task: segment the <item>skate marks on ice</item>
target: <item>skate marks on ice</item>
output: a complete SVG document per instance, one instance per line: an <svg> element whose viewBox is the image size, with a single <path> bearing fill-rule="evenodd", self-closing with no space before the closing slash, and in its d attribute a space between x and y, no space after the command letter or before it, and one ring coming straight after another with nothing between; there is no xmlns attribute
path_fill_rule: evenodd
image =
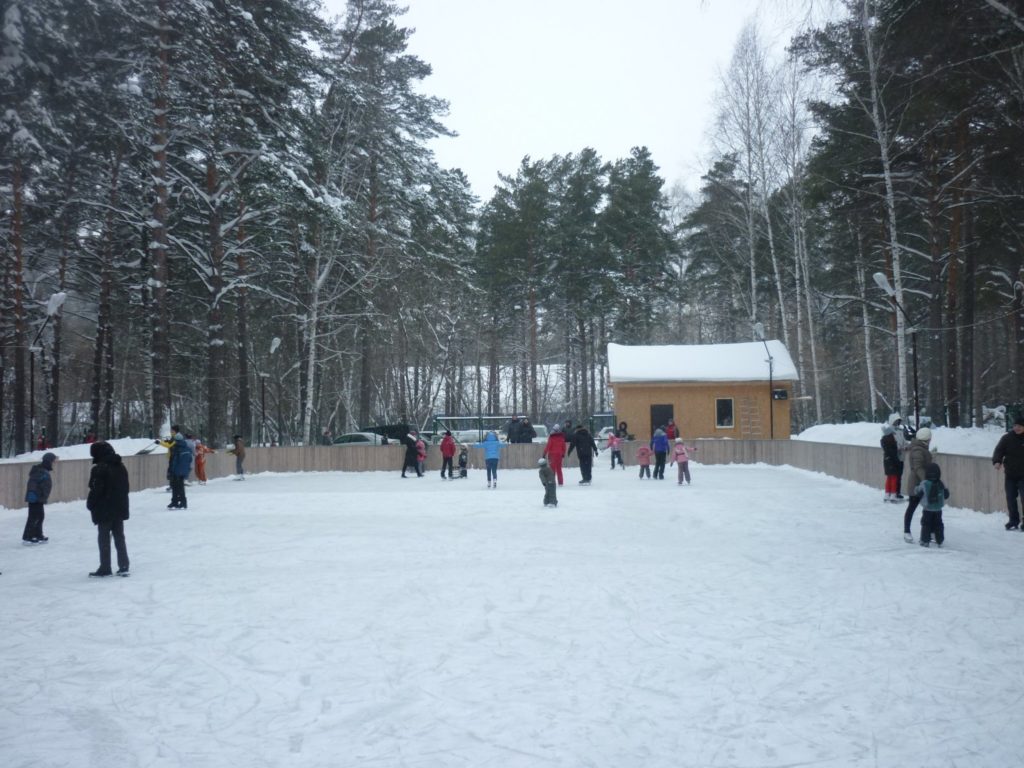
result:
<svg viewBox="0 0 1024 768"><path fill-rule="evenodd" d="M12 692L0 709L0 743L15 765L81 764L82 754L108 764L158 766L501 765L688 766L1011 765L1024 743L1000 718L1020 703L1020 682L1005 662L1005 643L1021 634L1017 539L991 531L991 519L952 509L946 521L952 556L902 543L896 514L885 517L875 491L777 467L699 467L698 483L686 490L597 471L593 487L559 489L559 510L543 510L535 471L502 472L502 490L485 496L458 484L432 484L451 490L409 495L389 474L250 477L243 504L237 504L237 485L216 482L190 493L190 510L171 514L159 508L166 496L139 495L128 533L136 579L96 585L83 578L95 554L95 532L81 507L55 505L50 550L4 551L4 604L16 630L4 633L0 672ZM41 744L31 723L50 722L53 736ZM22 521L4 521L8 541Z"/></svg>

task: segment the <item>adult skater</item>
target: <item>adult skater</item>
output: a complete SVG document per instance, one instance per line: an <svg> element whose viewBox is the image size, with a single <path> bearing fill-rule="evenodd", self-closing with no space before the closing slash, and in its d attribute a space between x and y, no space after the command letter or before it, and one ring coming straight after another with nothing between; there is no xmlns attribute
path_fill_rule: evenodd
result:
<svg viewBox="0 0 1024 768"><path fill-rule="evenodd" d="M575 449L577 455L582 478L578 483L582 485L591 485L593 458L598 455L598 448L590 432L584 425L580 424L575 431L568 450L570 456Z"/></svg>
<svg viewBox="0 0 1024 768"><path fill-rule="evenodd" d="M129 477L121 458L107 442L96 442L89 447L93 461L86 505L91 514L92 521L97 528L100 565L96 571L89 573L90 578L112 576L110 544L113 537L118 566L117 575L124 577L129 576L129 561L124 532L124 523L129 517Z"/></svg>
<svg viewBox="0 0 1024 768"><path fill-rule="evenodd" d="M491 429L485 436L483 441L474 445L483 449L484 454L488 488L497 488L497 473L501 450L503 446L496 433Z"/></svg>
<svg viewBox="0 0 1024 768"><path fill-rule="evenodd" d="M567 449L566 435L563 432L560 424L555 423L552 428L545 447L543 454L547 461L557 480L557 485L564 485L562 468Z"/></svg>
<svg viewBox="0 0 1024 768"><path fill-rule="evenodd" d="M445 474L447 469L447 476L449 480L454 479L453 472L453 461L456 451L456 442L450 430L446 430L440 444L440 450L442 457L441 479L445 479Z"/></svg>
<svg viewBox="0 0 1024 768"><path fill-rule="evenodd" d="M1012 429L999 440L993 454L992 461L997 471L1004 471L1004 486L1007 502L1009 519L1005 526L1006 530L1015 530L1020 528L1021 520L1021 513L1024 509L1024 413L1015 419ZM1021 504L1018 508L1018 498Z"/></svg>
<svg viewBox="0 0 1024 768"><path fill-rule="evenodd" d="M171 488L172 496L168 509L187 509L187 500L185 492L185 480L191 471L193 455L182 433L178 432L174 436L174 441L170 463Z"/></svg>
<svg viewBox="0 0 1024 768"><path fill-rule="evenodd" d="M407 475L406 473L409 468L416 472L417 478L422 476L419 469L419 453L417 445L418 433L416 430L412 430L399 440L406 447L401 477L406 479Z"/></svg>
<svg viewBox="0 0 1024 768"><path fill-rule="evenodd" d="M911 525L914 512L922 499L915 490L926 479L925 472L928 465L933 463L932 455L929 449L931 430L926 427L921 427L917 432L908 449L910 468L908 476L907 491L909 498L904 518L904 536L905 540L912 543L914 539L911 533Z"/></svg>
<svg viewBox="0 0 1024 768"><path fill-rule="evenodd" d="M666 459L669 448L669 441L664 430L657 428L650 442L650 446L654 454L655 460L654 474L653 475L655 479L664 479L664 475Z"/></svg>

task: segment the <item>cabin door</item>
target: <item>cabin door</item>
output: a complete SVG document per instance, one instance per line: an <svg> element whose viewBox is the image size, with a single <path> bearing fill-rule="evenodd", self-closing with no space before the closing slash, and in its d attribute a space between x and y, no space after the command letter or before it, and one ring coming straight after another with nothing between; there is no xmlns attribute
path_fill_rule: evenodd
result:
<svg viewBox="0 0 1024 768"><path fill-rule="evenodd" d="M669 420L674 419L674 409L672 404L656 404L650 406L651 425L650 434L653 436L655 429L662 428L667 424Z"/></svg>

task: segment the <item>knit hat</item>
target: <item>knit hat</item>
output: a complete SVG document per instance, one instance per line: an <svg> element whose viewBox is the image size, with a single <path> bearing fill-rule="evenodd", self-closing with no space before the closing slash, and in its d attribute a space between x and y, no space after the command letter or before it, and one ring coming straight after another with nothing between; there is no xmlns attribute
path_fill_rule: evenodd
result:
<svg viewBox="0 0 1024 768"><path fill-rule="evenodd" d="M923 427L916 432L916 438L924 442L929 442L932 436L931 430L927 427Z"/></svg>
<svg viewBox="0 0 1024 768"><path fill-rule="evenodd" d="M1019 414L1014 421L1014 425L1024 426L1024 414Z"/></svg>
<svg viewBox="0 0 1024 768"><path fill-rule="evenodd" d="M41 462L44 467L48 470L52 469L52 464L59 458L53 452L48 452L43 455Z"/></svg>
<svg viewBox="0 0 1024 768"><path fill-rule="evenodd" d="M681 443L683 442L682 438L678 437L674 439L676 443Z"/></svg>
<svg viewBox="0 0 1024 768"><path fill-rule="evenodd" d="M542 457L537 461L538 466L546 466L548 462L547 462L546 458Z"/></svg>
<svg viewBox="0 0 1024 768"><path fill-rule="evenodd" d="M894 431L893 427L888 424L884 424L882 427L882 431L883 435L893 435Z"/></svg>
<svg viewBox="0 0 1024 768"><path fill-rule="evenodd" d="M552 433L559 433L563 430L562 429L561 425L557 423L553 425L551 429Z"/></svg>
<svg viewBox="0 0 1024 768"><path fill-rule="evenodd" d="M941 471L939 465L935 463L929 463L925 469L925 479L933 481L940 480L941 478Z"/></svg>

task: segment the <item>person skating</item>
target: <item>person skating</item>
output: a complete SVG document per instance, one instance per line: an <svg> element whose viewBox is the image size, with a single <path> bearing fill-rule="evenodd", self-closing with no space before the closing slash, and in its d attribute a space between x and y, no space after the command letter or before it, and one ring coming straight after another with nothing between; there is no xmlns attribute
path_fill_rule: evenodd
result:
<svg viewBox="0 0 1024 768"><path fill-rule="evenodd" d="M1012 429L999 440L992 456L992 463L997 471L1002 471L1004 475L1004 486L1009 518L1005 526L1006 530L1015 530L1021 528L1021 515L1024 510L1024 413L1015 419Z"/></svg>
<svg viewBox="0 0 1024 768"><path fill-rule="evenodd" d="M445 479L445 474L447 469L447 476L449 480L454 479L453 474L453 461L456 451L456 442L450 430L446 430L439 446L442 457L441 479Z"/></svg>
<svg viewBox="0 0 1024 768"><path fill-rule="evenodd" d="M556 476L558 485L563 485L564 481L562 469L567 450L566 435L563 433L561 425L556 423L553 426L544 450L543 455L547 460L550 467Z"/></svg>
<svg viewBox="0 0 1024 768"><path fill-rule="evenodd" d="M655 460L655 465L653 475L655 479L664 479L664 474L666 459L669 448L669 442L665 432L660 428L656 429L650 442L650 446L654 454Z"/></svg>
<svg viewBox="0 0 1024 768"><path fill-rule="evenodd" d="M590 485L592 480L592 467L594 458L599 452L596 444L590 432L581 424L576 428L568 450L569 455L576 451L582 478L578 483L582 485Z"/></svg>
<svg viewBox="0 0 1024 768"><path fill-rule="evenodd" d="M53 452L48 452L43 455L40 463L30 469L26 487L25 501L28 505L27 517L22 539L24 545L33 545L45 543L49 540L43 533L43 524L45 517L45 507L52 489L52 481L51 474L54 464L57 460L57 456Z"/></svg>
<svg viewBox="0 0 1024 768"><path fill-rule="evenodd" d="M607 441L607 446L611 453L611 469L614 469L617 463L624 471L625 465L622 457L621 446L622 439L615 433L609 433Z"/></svg>
<svg viewBox="0 0 1024 768"><path fill-rule="evenodd" d="M543 502L545 507L557 507L557 487L555 474L548 462L545 458L541 457L538 461L540 480L545 489L544 499Z"/></svg>
<svg viewBox="0 0 1024 768"><path fill-rule="evenodd" d="M174 438L174 443L170 460L170 466L172 497L167 509L187 509L187 500L185 492L185 478L190 474L193 456L187 442L181 432L176 432Z"/></svg>
<svg viewBox="0 0 1024 768"><path fill-rule="evenodd" d="M464 445L460 445L460 448L458 458L459 478L468 478L468 448Z"/></svg>
<svg viewBox="0 0 1024 768"><path fill-rule="evenodd" d="M885 476L885 489L884 502L897 502L902 471L902 462L900 461L898 444L892 425L886 424L882 426L883 436L879 442L883 451L883 469Z"/></svg>
<svg viewBox="0 0 1024 768"><path fill-rule="evenodd" d="M639 478L642 479L646 476L650 480L651 474L650 464L653 453L649 445L642 444L637 447L637 457L639 468Z"/></svg>
<svg viewBox="0 0 1024 768"><path fill-rule="evenodd" d="M197 481L204 486L207 482L207 477L205 469L206 465L206 456L216 452L204 444L201 439L196 438L194 442L194 446L195 454L194 458L195 464L195 473Z"/></svg>
<svg viewBox="0 0 1024 768"><path fill-rule="evenodd" d="M682 485L684 481L688 486L691 482L691 477L689 469L689 464L690 452L696 451L696 446L686 446L681 437L676 437L674 443L671 455L671 464L678 464L678 484Z"/></svg>
<svg viewBox="0 0 1024 768"><path fill-rule="evenodd" d="M86 504L97 530L100 565L96 571L89 573L90 578L112 576L111 561L111 538L113 538L117 561L117 576L128 577L130 565L124 533L124 522L129 519L129 477L121 458L107 442L96 442L89 447L93 461Z"/></svg>
<svg viewBox="0 0 1024 768"><path fill-rule="evenodd" d="M911 533L911 526L914 512L920 502L920 496L916 494L916 489L925 479L925 468L933 462L932 455L929 449L929 443L931 439L931 429L922 426L917 432L909 447L908 452L910 467L907 490L909 498L904 518L904 537L906 541L913 542L913 537Z"/></svg>
<svg viewBox="0 0 1024 768"><path fill-rule="evenodd" d="M407 478L407 472L410 468L415 471L418 477L421 476L419 469L417 441L418 437L416 430L412 430L399 441L405 446L405 450L401 478Z"/></svg>
<svg viewBox="0 0 1024 768"><path fill-rule="evenodd" d="M929 547L933 535L938 546L942 548L944 541L944 526L942 516L943 503L949 498L949 489L941 482L941 471L939 465L935 463L929 463L925 469L925 480L915 488L915 495L921 499L922 512L921 517L921 529L920 546Z"/></svg>
<svg viewBox="0 0 1024 768"><path fill-rule="evenodd" d="M485 436L484 440L475 446L483 448L484 454L488 488L497 488L497 473L501 450L503 445L499 440L495 432L491 430Z"/></svg>
<svg viewBox="0 0 1024 768"><path fill-rule="evenodd" d="M235 456L236 474L236 480L244 480L244 462L246 455L246 447L243 439L241 435L233 435L233 446L227 452Z"/></svg>

